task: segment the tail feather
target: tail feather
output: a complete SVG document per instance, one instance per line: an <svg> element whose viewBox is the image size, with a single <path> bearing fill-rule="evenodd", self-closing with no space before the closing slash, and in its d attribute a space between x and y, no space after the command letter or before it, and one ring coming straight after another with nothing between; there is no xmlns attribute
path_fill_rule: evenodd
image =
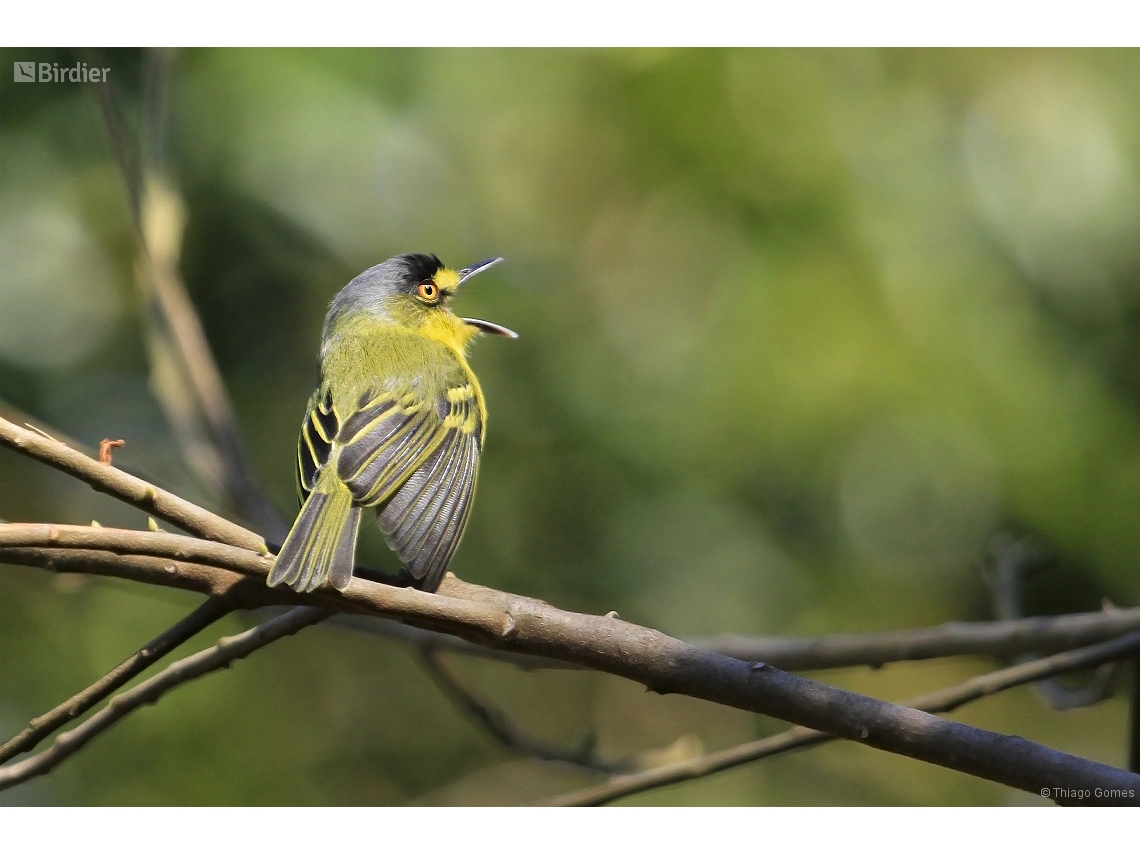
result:
<svg viewBox="0 0 1140 855"><path fill-rule="evenodd" d="M305 502L275 561L267 581L271 587L283 583L299 592L309 592L329 581L339 590L345 589L351 581L356 541L362 509L353 506L351 493L341 482L328 485L318 483Z"/></svg>

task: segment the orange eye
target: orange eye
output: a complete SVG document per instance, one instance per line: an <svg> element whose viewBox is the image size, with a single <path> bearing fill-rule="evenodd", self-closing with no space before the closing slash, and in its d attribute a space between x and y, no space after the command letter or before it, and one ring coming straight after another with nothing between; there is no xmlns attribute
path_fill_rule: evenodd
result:
<svg viewBox="0 0 1140 855"><path fill-rule="evenodd" d="M432 279L428 279L421 281L417 287L416 292L417 296L422 300L426 302L433 303L437 301L439 296L439 289Z"/></svg>

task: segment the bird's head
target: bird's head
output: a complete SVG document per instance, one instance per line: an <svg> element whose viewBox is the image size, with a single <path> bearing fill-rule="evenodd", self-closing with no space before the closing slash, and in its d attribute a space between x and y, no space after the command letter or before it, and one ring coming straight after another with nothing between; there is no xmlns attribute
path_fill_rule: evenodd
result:
<svg viewBox="0 0 1140 855"><path fill-rule="evenodd" d="M480 332L517 339L517 334L510 329L491 322L473 318L457 318L448 307L451 298L466 281L503 260L500 256L489 258L459 270L448 269L434 254L407 254L391 258L365 271L353 279L334 299L329 309L325 327L326 338L341 319L363 313L381 317L389 322L421 330L430 334L434 331L453 334L461 345Z"/></svg>

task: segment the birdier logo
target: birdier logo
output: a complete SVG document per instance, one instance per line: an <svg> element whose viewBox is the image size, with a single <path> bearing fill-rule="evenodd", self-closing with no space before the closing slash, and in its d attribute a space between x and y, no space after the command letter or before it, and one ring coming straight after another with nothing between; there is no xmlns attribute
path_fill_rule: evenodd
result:
<svg viewBox="0 0 1140 855"><path fill-rule="evenodd" d="M72 67L60 67L58 63L38 62L14 62L14 82L97 83L104 83L108 81L109 68L98 68L90 67L84 62L78 62Z"/></svg>

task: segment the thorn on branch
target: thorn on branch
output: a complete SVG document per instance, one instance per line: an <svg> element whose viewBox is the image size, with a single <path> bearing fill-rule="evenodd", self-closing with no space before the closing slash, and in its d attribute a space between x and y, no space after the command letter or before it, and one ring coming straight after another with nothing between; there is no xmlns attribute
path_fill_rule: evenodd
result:
<svg viewBox="0 0 1140 855"><path fill-rule="evenodd" d="M505 640L510 639L516 630L516 623L513 616L510 612L506 613L503 629L501 630L500 637Z"/></svg>
<svg viewBox="0 0 1140 855"><path fill-rule="evenodd" d="M105 438L100 441L99 448L99 459L101 463L108 466L113 465L112 460L113 449L121 447L125 445L125 440L121 439L115 439Z"/></svg>
<svg viewBox="0 0 1140 855"><path fill-rule="evenodd" d="M52 436L40 428L30 423L25 421L23 425L29 429L52 441L59 442L56 438Z"/></svg>

